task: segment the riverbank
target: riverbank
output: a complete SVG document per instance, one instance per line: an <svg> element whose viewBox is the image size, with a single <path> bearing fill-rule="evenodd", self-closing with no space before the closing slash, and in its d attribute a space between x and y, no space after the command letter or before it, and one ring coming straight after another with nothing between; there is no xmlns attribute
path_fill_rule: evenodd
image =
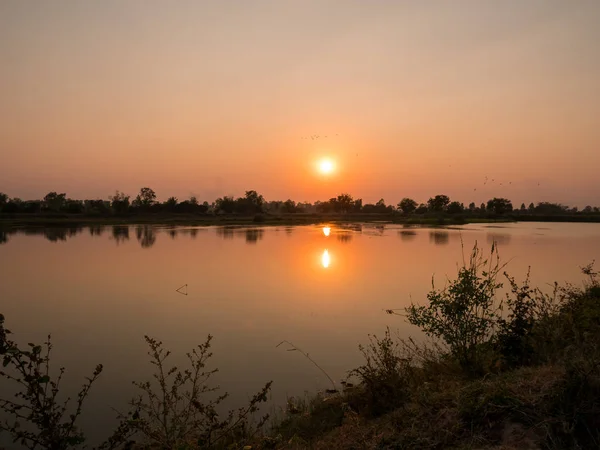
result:
<svg viewBox="0 0 600 450"><path fill-rule="evenodd" d="M233 215L148 214L142 215L116 216L89 216L77 214L42 214L38 215L28 214L10 215L2 214L0 218L0 228L31 226L54 227L70 227L92 225L130 225L145 224L181 226L267 225L308 225L328 223L383 223L438 226L445 225L458 225L470 223L495 223L525 221L548 222L577 222L600 223L600 216L591 215L569 216L523 215L505 216L431 215L417 215L405 216L397 214L286 214L280 215L262 214L249 216Z"/></svg>
<svg viewBox="0 0 600 450"><path fill-rule="evenodd" d="M310 399L290 400L285 416L274 428L272 434L258 442L251 448L304 449L473 449L486 450L547 449L554 450L600 448L600 285L591 265L583 269L588 278L582 288L567 286L558 289L552 297L528 286L511 283L512 296L507 303L509 313L504 322L500 320L473 349L474 365L466 365L453 350L462 345L453 338L463 333L475 316L461 315L463 329L448 337L444 346L419 344L399 340L388 333L380 338L372 336L371 345L363 350L365 364L352 372L356 385L344 384L344 392L338 396L318 395ZM452 312L447 310L430 323L444 327L441 317L451 318ZM463 303L460 294L447 304ZM460 287L467 277L453 287Z"/></svg>
<svg viewBox="0 0 600 450"><path fill-rule="evenodd" d="M308 225L328 223L384 223L426 225L452 225L472 223L512 222L511 218L505 217L491 218L485 217L445 216L408 216L381 214L290 214L280 215L262 214L249 216L233 215L219 215L155 214L123 216L93 216L61 214L53 215L23 215L0 215L0 227L41 226L53 227L64 226L109 225L136 225L141 224L193 226L250 225Z"/></svg>

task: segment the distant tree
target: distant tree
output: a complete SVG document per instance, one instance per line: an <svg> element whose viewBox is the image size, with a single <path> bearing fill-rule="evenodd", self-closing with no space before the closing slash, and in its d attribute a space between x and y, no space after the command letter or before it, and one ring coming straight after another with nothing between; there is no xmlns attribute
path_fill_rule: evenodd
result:
<svg viewBox="0 0 600 450"><path fill-rule="evenodd" d="M486 206L485 203L481 203L480 207L480 211L483 212L486 210Z"/></svg>
<svg viewBox="0 0 600 450"><path fill-rule="evenodd" d="M441 212L445 211L450 201L449 197L445 195L437 195L433 198L430 198L427 203L430 211L437 212Z"/></svg>
<svg viewBox="0 0 600 450"><path fill-rule="evenodd" d="M425 214L428 210L428 208L426 204L421 203L416 209L415 212L415 214Z"/></svg>
<svg viewBox="0 0 600 450"><path fill-rule="evenodd" d="M8 201L9 198L7 194L0 192L0 208L5 205Z"/></svg>
<svg viewBox="0 0 600 450"><path fill-rule="evenodd" d="M256 190L250 190L245 192L245 196L239 198L235 200L234 211L241 214L254 214L263 212L265 202L263 196L258 194Z"/></svg>
<svg viewBox="0 0 600 450"><path fill-rule="evenodd" d="M493 198L487 202L487 210L496 214L501 215L510 212L512 212L513 208L511 201L507 199L503 198Z"/></svg>
<svg viewBox="0 0 600 450"><path fill-rule="evenodd" d="M130 203L130 197L121 192L117 190L113 196L109 197L111 201L111 207L115 214L121 215L125 214L129 211Z"/></svg>
<svg viewBox="0 0 600 450"><path fill-rule="evenodd" d="M216 212L222 212L228 214L230 214L234 212L236 204L234 198L231 196L225 196L221 198L218 198L215 202L214 208Z"/></svg>
<svg viewBox="0 0 600 450"><path fill-rule="evenodd" d="M196 197L197 196L191 196L189 200L189 203L193 205L198 205L198 201Z"/></svg>
<svg viewBox="0 0 600 450"><path fill-rule="evenodd" d="M70 199L67 199L65 203L64 210L68 213L75 214L79 214L83 212L84 210L84 205L83 201Z"/></svg>
<svg viewBox="0 0 600 450"><path fill-rule="evenodd" d="M600 213L600 208L598 207L594 207L593 210L594 213Z"/></svg>
<svg viewBox="0 0 600 450"><path fill-rule="evenodd" d="M475 203L473 202L471 202L468 207L469 211L471 212L475 212L477 208Z"/></svg>
<svg viewBox="0 0 600 450"><path fill-rule="evenodd" d="M547 202L539 202L535 208L535 212L541 214L563 214L568 211L568 207L564 205L560 204L553 203Z"/></svg>
<svg viewBox="0 0 600 450"><path fill-rule="evenodd" d="M295 213L297 209L296 204L296 202L290 199L287 199L283 204L283 210L287 213Z"/></svg>
<svg viewBox="0 0 600 450"><path fill-rule="evenodd" d="M177 198L172 196L173 197L169 197L164 203L164 206L167 211L175 211L177 208L178 203L178 199Z"/></svg>
<svg viewBox="0 0 600 450"><path fill-rule="evenodd" d="M20 212L27 213L37 213L41 212L42 208L42 201L38 200L33 200L35 201L29 201L23 202L20 206Z"/></svg>
<svg viewBox="0 0 600 450"><path fill-rule="evenodd" d="M589 214L593 212L593 210L592 206L589 205L585 207L582 211L584 213Z"/></svg>
<svg viewBox="0 0 600 450"><path fill-rule="evenodd" d="M390 205L386 205L384 199L380 199L376 204L367 204L363 206L363 212L368 213L382 214L387 213L392 213L394 208Z"/></svg>
<svg viewBox="0 0 600 450"><path fill-rule="evenodd" d="M18 198L11 198L4 206L3 204L2 211L3 213L12 214L18 213L21 211L23 204L22 200Z"/></svg>
<svg viewBox="0 0 600 450"><path fill-rule="evenodd" d="M50 192L45 196L43 200L45 209L52 211L59 211L64 208L66 201L66 193L57 194L56 192Z"/></svg>
<svg viewBox="0 0 600 450"><path fill-rule="evenodd" d="M533 213L535 210L535 206L533 202L529 204L528 208L528 212Z"/></svg>
<svg viewBox="0 0 600 450"><path fill-rule="evenodd" d="M464 210L464 205L463 205L457 201L452 201L447 207L447 212L450 214L455 214L462 213Z"/></svg>
<svg viewBox="0 0 600 450"><path fill-rule="evenodd" d="M574 206L576 207L571 208L569 212L575 214L577 214L579 210L578 211L578 207Z"/></svg>
<svg viewBox="0 0 600 450"><path fill-rule="evenodd" d="M347 213L354 209L354 200L351 195L346 193L341 193L343 194L338 195L334 203L334 209L336 212Z"/></svg>
<svg viewBox="0 0 600 450"><path fill-rule="evenodd" d="M361 199L355 199L353 203L352 210L355 212L359 212L362 210L363 206L363 200Z"/></svg>
<svg viewBox="0 0 600 450"><path fill-rule="evenodd" d="M527 211L526 207L524 203L522 203L520 207L520 211L524 213L525 212Z"/></svg>
<svg viewBox="0 0 600 450"><path fill-rule="evenodd" d="M412 199L408 198L404 198L398 203L397 207L403 214L407 215L411 214L416 210L418 205L416 201Z"/></svg>
<svg viewBox="0 0 600 450"><path fill-rule="evenodd" d="M156 203L156 193L152 189L147 187L143 187L133 202L133 206L137 207L148 208Z"/></svg>

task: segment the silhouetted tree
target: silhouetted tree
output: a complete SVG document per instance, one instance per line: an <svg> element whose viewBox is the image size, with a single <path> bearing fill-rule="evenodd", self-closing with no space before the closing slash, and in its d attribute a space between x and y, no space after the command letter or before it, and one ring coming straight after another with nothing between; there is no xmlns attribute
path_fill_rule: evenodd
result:
<svg viewBox="0 0 600 450"><path fill-rule="evenodd" d="M283 204L283 210L288 213L292 213L296 212L297 209L296 202L290 199L287 199Z"/></svg>
<svg viewBox="0 0 600 450"><path fill-rule="evenodd" d="M447 212L450 214L458 214L463 212L464 210L464 205L457 201L454 201L449 204L447 208Z"/></svg>
<svg viewBox="0 0 600 450"><path fill-rule="evenodd" d="M353 206L352 208L353 212L359 212L362 210L363 206L363 200L361 199L358 199L354 200Z"/></svg>
<svg viewBox="0 0 600 450"><path fill-rule="evenodd" d="M234 211L238 213L245 214L257 214L263 212L263 207L265 202L263 196L258 194L256 190L250 190L245 192L245 196L238 198L235 202Z"/></svg>
<svg viewBox="0 0 600 450"><path fill-rule="evenodd" d="M528 211L529 213L533 213L535 210L535 206L533 202L531 203L530 203L528 207Z"/></svg>
<svg viewBox="0 0 600 450"><path fill-rule="evenodd" d="M486 210L486 205L483 203L481 203L480 207L480 211L483 212Z"/></svg>
<svg viewBox="0 0 600 450"><path fill-rule="evenodd" d="M219 198L215 201L215 211L224 213L229 214L233 213L235 208L235 201L233 197L229 196L223 196L225 197Z"/></svg>
<svg viewBox="0 0 600 450"><path fill-rule="evenodd" d="M417 208L415 211L416 214L425 214L428 210L428 206L422 203L417 207Z"/></svg>
<svg viewBox="0 0 600 450"><path fill-rule="evenodd" d="M408 198L404 198L397 204L398 208L402 213L407 215L413 213L417 208L417 203L415 200Z"/></svg>
<svg viewBox="0 0 600 450"><path fill-rule="evenodd" d="M475 203L473 202L471 202L468 207L469 211L473 213L474 212L475 212L477 208Z"/></svg>
<svg viewBox="0 0 600 450"><path fill-rule="evenodd" d="M176 210L178 203L178 199L175 197L169 197L164 203L164 208L168 211L172 212L176 211Z"/></svg>
<svg viewBox="0 0 600 450"><path fill-rule="evenodd" d="M110 197L112 210L119 215L125 214L129 211L130 203L130 197L121 192L117 190L114 195Z"/></svg>
<svg viewBox="0 0 600 450"><path fill-rule="evenodd" d="M568 211L568 207L564 205L560 204L553 203L547 202L539 202L535 208L535 213L542 214L564 214Z"/></svg>
<svg viewBox="0 0 600 450"><path fill-rule="evenodd" d="M0 192L0 209L7 203L9 198L8 195L2 192Z"/></svg>
<svg viewBox="0 0 600 450"><path fill-rule="evenodd" d="M508 212L512 212L513 208L511 201L507 199L503 198L494 198L489 200L487 204L487 210L494 213L499 215L504 214Z"/></svg>
<svg viewBox="0 0 600 450"><path fill-rule="evenodd" d="M588 206L590 205L586 206L582 211L584 213L589 214L593 212L593 210L592 206Z"/></svg>
<svg viewBox="0 0 600 450"><path fill-rule="evenodd" d="M525 212L527 211L526 207L524 203L522 203L520 207L520 212L524 213Z"/></svg>
<svg viewBox="0 0 600 450"><path fill-rule="evenodd" d="M56 192L49 192L44 198L44 206L46 210L52 211L56 212L62 210L64 206L66 201L66 193L57 194Z"/></svg>
<svg viewBox="0 0 600 450"><path fill-rule="evenodd" d="M156 193L152 189L147 187L143 187L133 202L133 206L138 207L144 208L148 208L156 203Z"/></svg>
<svg viewBox="0 0 600 450"><path fill-rule="evenodd" d="M430 198L427 203L430 211L436 212L440 212L445 211L450 201L449 197L445 195L436 195L434 198Z"/></svg>
<svg viewBox="0 0 600 450"><path fill-rule="evenodd" d="M3 206L2 211L4 213L10 214L14 214L20 212L22 204L23 204L22 200L18 198L12 198Z"/></svg>
<svg viewBox="0 0 600 450"><path fill-rule="evenodd" d="M81 214L84 210L84 204L83 202L79 200L67 199L64 208L67 213L76 214Z"/></svg>
<svg viewBox="0 0 600 450"><path fill-rule="evenodd" d="M352 195L345 193L341 193L343 194L338 195L334 203L334 209L336 212L347 213L354 209L354 201Z"/></svg>

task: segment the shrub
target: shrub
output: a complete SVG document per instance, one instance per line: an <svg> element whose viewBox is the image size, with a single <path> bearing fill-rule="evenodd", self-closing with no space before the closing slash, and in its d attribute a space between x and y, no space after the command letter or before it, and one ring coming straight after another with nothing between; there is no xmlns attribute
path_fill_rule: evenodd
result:
<svg viewBox="0 0 600 450"><path fill-rule="evenodd" d="M0 314L0 354L3 368L0 372L0 378L13 382L18 390L14 396L16 400L0 399L0 410L11 416L12 420L6 419L0 422L0 431L7 431L16 442L29 449L40 448L59 450L82 448L86 438L76 424L82 412L83 406L91 388L103 370L102 364L97 366L91 377L87 379L78 394L75 409L69 408L71 399L60 400L60 392L61 382L65 369L60 368L56 377L50 372L50 360L52 345L49 335L44 347L30 343L27 350L20 349L15 342L8 338L11 332L4 327L4 316ZM129 434L129 430L126 424L122 423L113 436L98 448L103 449L115 449L124 442Z"/></svg>
<svg viewBox="0 0 600 450"><path fill-rule="evenodd" d="M412 373L411 360L403 356L401 343L393 340L388 327L382 339L374 335L369 336L370 342L365 348L362 344L359 348L366 360L365 364L351 371L349 375L358 377L364 390L367 413L378 416L402 405L404 401L408 398Z"/></svg>
<svg viewBox="0 0 600 450"><path fill-rule="evenodd" d="M408 322L420 327L428 336L443 340L448 346L452 354L464 369L470 372L478 371L481 367L481 353L483 346L494 333L498 322L500 307L495 300L495 292L503 285L496 280L501 269L497 248L493 245L488 259L484 258L476 243L470 256L469 263L463 262L463 266L459 268L457 280L448 280L447 286L440 290L435 289L435 285L432 280L432 290L427 296L430 305L424 306L410 305L406 310Z"/></svg>
<svg viewBox="0 0 600 450"><path fill-rule="evenodd" d="M261 419L254 428L250 426L252 418L261 403L265 402L272 383L267 383L262 390L251 398L247 406L236 411L229 411L225 418L220 418L216 408L229 395L225 393L210 400L203 398L219 390L206 384L217 369L205 370L206 363L212 355L210 351L212 336L209 335L206 341L187 355L189 367L183 370L165 365L166 359L170 356L170 352L164 350L161 342L146 336L145 339L150 349L148 353L156 370L153 376L155 382L133 382L143 392L131 401L132 410L126 415L121 415L121 419L126 419L132 429L142 434L151 449L157 445L161 448L171 449L214 448L234 443L239 444L250 439L255 432L262 427L268 418L268 414Z"/></svg>

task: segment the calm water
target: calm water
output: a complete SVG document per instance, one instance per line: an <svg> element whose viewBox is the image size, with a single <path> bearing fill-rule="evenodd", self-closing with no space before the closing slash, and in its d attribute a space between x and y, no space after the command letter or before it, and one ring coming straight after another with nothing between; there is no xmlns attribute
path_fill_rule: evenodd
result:
<svg viewBox="0 0 600 450"><path fill-rule="evenodd" d="M41 341L51 332L55 346L55 366L64 365L67 369L66 387L77 388L98 362L106 368L92 394L83 425L92 437L104 436L113 423L112 407L121 408L134 392L130 381L148 379L150 372L143 335L147 334L163 341L174 353L173 362L211 333L215 336L213 366L221 369L215 381L232 394L230 406L237 406L269 380L274 380L271 406L283 404L285 397L328 388L328 380L302 356L275 346L285 338L308 352L337 381L363 360L356 347L367 340L368 333L381 334L388 325L404 336L419 334L399 317L385 315L383 309L405 307L412 300L423 302L434 273L441 282L446 274L453 276L461 256L461 237L468 250L476 240L487 248L495 240L511 274L522 280L530 265L534 283L580 282L579 267L600 256L600 224L519 223L499 226L470 225L454 229L405 228L388 225L356 225L345 227L216 228L106 227L64 230L41 229L0 235L0 312L6 316L8 326L20 342ZM187 283L187 297L175 291Z"/></svg>

